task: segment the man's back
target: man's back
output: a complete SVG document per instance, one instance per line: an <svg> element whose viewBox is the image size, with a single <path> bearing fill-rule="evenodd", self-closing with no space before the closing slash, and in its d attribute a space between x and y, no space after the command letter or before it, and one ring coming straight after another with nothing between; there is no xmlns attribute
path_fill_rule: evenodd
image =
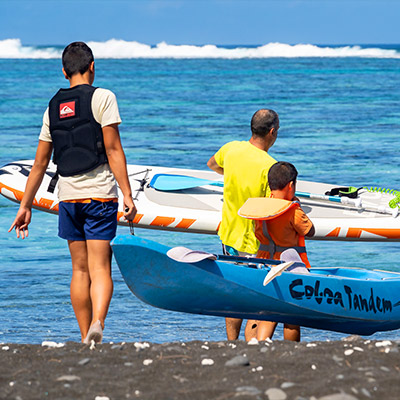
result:
<svg viewBox="0 0 400 400"><path fill-rule="evenodd" d="M247 141L234 141L226 144L215 154L215 160L219 166L224 169L224 199L222 220L219 233L222 242L226 245L230 246L239 251L254 254L257 252L258 244L254 234L254 229L253 222L237 215L238 210L249 197L265 197L269 193L267 176L269 168L276 162L267 152L258 148Z"/></svg>

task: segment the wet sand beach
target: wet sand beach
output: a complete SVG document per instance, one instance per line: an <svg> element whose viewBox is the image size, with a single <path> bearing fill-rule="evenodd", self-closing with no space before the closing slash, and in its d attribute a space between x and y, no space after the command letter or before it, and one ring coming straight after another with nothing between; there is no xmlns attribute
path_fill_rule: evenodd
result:
<svg viewBox="0 0 400 400"><path fill-rule="evenodd" d="M54 347L55 343L51 342L40 345L0 344L0 398L20 400L43 399L90 399L94 400L139 399L253 399L282 400L286 399L309 400L400 399L400 342L388 341L373 341L357 337L349 337L342 341L328 342L298 343L278 341L249 344L243 341L229 342L199 342L153 344L144 342L132 343L109 343L98 345L94 348L77 343L68 342L61 347Z"/></svg>

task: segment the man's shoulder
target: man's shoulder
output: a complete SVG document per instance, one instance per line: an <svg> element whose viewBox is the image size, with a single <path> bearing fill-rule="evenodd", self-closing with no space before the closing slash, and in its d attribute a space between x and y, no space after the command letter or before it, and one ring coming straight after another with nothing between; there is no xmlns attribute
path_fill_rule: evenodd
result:
<svg viewBox="0 0 400 400"><path fill-rule="evenodd" d="M110 90L105 88L100 87L96 87L94 93L94 95L98 96L105 97L111 96L116 97L114 93Z"/></svg>
<svg viewBox="0 0 400 400"><path fill-rule="evenodd" d="M245 147L247 142L246 141L242 141L234 140L236 141L231 141L224 144L220 149L226 150L233 149L241 148Z"/></svg>
<svg viewBox="0 0 400 400"><path fill-rule="evenodd" d="M93 94L92 103L95 107L97 106L101 108L106 108L110 106L117 105L117 100L116 96L111 90L103 88L96 88L96 89Z"/></svg>
<svg viewBox="0 0 400 400"><path fill-rule="evenodd" d="M245 149L243 145L246 142L236 141L232 141L226 143L217 151L215 155L217 162L222 158L229 157L233 157L237 155L239 153L245 153Z"/></svg>

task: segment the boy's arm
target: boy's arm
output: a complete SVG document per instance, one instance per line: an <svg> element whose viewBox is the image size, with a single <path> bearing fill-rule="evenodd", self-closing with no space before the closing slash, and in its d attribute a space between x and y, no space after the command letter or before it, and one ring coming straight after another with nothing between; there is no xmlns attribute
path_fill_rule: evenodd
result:
<svg viewBox="0 0 400 400"><path fill-rule="evenodd" d="M53 148L53 143L39 140L34 163L30 172L25 189L25 191L16 217L8 232L9 232L15 228L18 239L21 235L22 240L23 239L28 236L28 226L31 220L31 212L33 201L42 181L50 160Z"/></svg>
<svg viewBox="0 0 400 400"><path fill-rule="evenodd" d="M293 224L295 229L299 235L309 237L313 237L315 234L315 228L312 222L301 208L297 208L295 211Z"/></svg>
<svg viewBox="0 0 400 400"><path fill-rule="evenodd" d="M120 139L118 124L112 124L102 128L103 130L104 143L109 164L112 171L124 196L124 217L129 221L133 220L137 212L136 207L133 201L132 196L131 187L129 182L126 164L126 159Z"/></svg>
<svg viewBox="0 0 400 400"><path fill-rule="evenodd" d="M214 154L209 160L207 163L207 166L212 170L222 175L224 174L224 169L218 165L215 159L215 158Z"/></svg>
<svg viewBox="0 0 400 400"><path fill-rule="evenodd" d="M305 236L308 237L313 237L315 234L315 228L311 221L310 221L312 225L309 231Z"/></svg>

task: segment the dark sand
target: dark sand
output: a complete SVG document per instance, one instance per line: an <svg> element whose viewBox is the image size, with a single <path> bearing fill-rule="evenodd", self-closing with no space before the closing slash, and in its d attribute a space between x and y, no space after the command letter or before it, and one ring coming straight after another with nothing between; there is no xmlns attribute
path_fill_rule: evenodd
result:
<svg viewBox="0 0 400 400"><path fill-rule="evenodd" d="M385 400L400 399L400 343L372 341L359 338L348 338L348 340L332 342L298 343L278 341L250 345L243 341L231 342L198 342L161 344L123 343L98 345L92 350L87 346L76 343L66 343L64 347L56 348L38 345L0 344L0 398L20 400L43 399L83 399L87 400L146 399L262 399L275 400L292 399L329 400L380 399Z"/></svg>

